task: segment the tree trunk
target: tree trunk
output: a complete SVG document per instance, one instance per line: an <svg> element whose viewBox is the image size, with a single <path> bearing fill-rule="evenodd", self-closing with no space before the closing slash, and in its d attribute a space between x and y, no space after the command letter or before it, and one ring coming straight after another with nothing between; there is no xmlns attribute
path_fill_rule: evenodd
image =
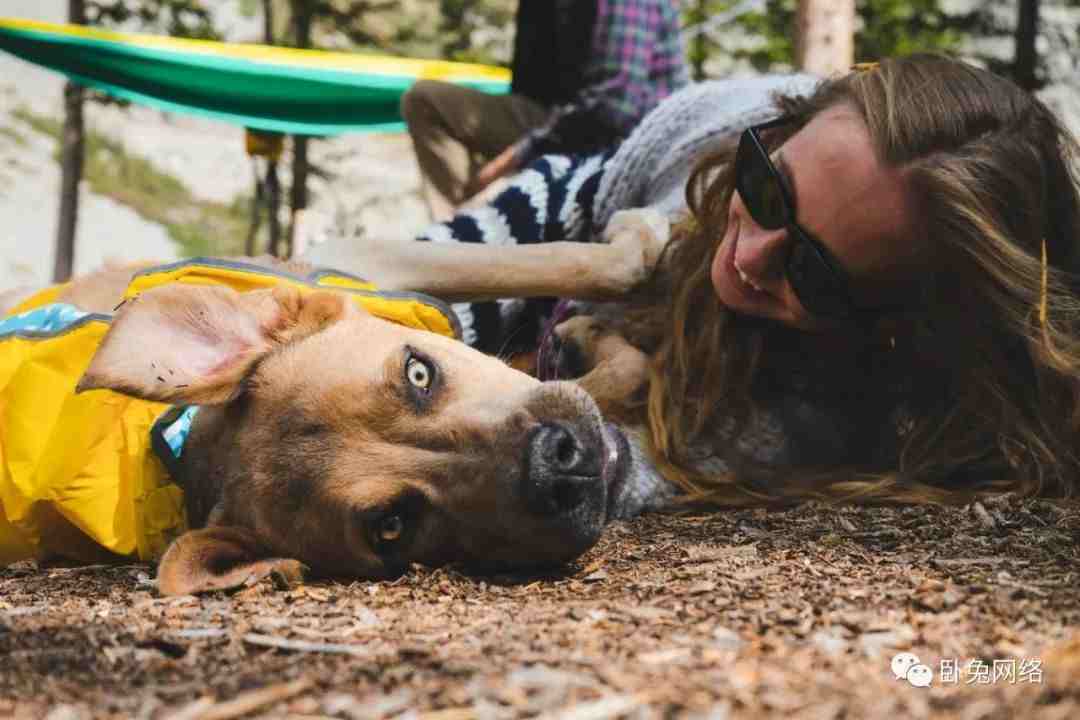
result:
<svg viewBox="0 0 1080 720"><path fill-rule="evenodd" d="M1015 35L1014 79L1022 87L1030 91L1037 90L1037 80L1036 73L1038 60L1036 46L1038 31L1039 7L1039 0L1018 0L1018 20Z"/></svg>
<svg viewBox="0 0 1080 720"><path fill-rule="evenodd" d="M266 180L265 179L267 208L269 219L269 252L276 257L281 257L281 250L280 246L281 234L279 216L281 198L280 187L277 175L277 159L272 155L268 158ZM274 45L274 29L273 0L263 0L264 18L264 42L268 45Z"/></svg>
<svg viewBox="0 0 1080 720"><path fill-rule="evenodd" d="M266 196L269 213L268 219L270 252L274 257L283 258L283 253L281 246L281 229L278 211L281 204L281 189L277 171L277 160L272 157L268 159L266 182Z"/></svg>
<svg viewBox="0 0 1080 720"><path fill-rule="evenodd" d="M83 174L84 150L83 88L68 80L64 92L65 117L61 142L61 188L58 224L55 248L53 282L66 282L71 276L73 271L80 182ZM85 0L68 0L68 15L70 24L86 25Z"/></svg>
<svg viewBox="0 0 1080 720"><path fill-rule="evenodd" d="M308 159L308 137L301 135L293 135L292 183L290 198L290 206L291 210L286 252L290 258L294 255L299 219L308 202L307 182L309 166ZM292 6L294 19L295 45L299 48L311 48L311 43L313 4L308 0L293 0Z"/></svg>
<svg viewBox="0 0 1080 720"><path fill-rule="evenodd" d="M264 43L270 45L274 45L274 13L273 0L263 0L262 4L263 6Z"/></svg>
<svg viewBox="0 0 1080 720"><path fill-rule="evenodd" d="M300 135L293 135L292 184L290 191L290 224L288 229L286 253L288 257L292 257L296 247L298 224L302 213L307 206L308 202L307 180L309 167L308 158L308 137Z"/></svg>
<svg viewBox="0 0 1080 720"><path fill-rule="evenodd" d="M794 39L797 67L804 71L825 76L847 72L854 62L854 42L855 8L854 0L799 0L796 16L796 35Z"/></svg>
<svg viewBox="0 0 1080 720"><path fill-rule="evenodd" d="M253 157L252 162L254 185L254 192L251 205L251 216L249 229L245 244L245 255L253 258L257 253L256 242L259 229L261 225L261 218L262 208L265 203L264 184L261 179L258 160Z"/></svg>
<svg viewBox="0 0 1080 720"><path fill-rule="evenodd" d="M702 82L705 78L705 66L708 55L708 35L698 26L697 33L693 39L690 54L692 77L695 82ZM708 18L708 0L697 0L693 18L694 24L699 25Z"/></svg>

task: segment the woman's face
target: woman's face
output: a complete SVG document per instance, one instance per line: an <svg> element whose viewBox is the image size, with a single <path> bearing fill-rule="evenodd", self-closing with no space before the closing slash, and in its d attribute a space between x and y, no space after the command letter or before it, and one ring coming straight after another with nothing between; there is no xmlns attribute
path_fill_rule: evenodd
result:
<svg viewBox="0 0 1080 720"><path fill-rule="evenodd" d="M910 240L901 171L886 167L877 160L864 122L853 108L843 103L822 111L772 154L773 165L785 176L794 198L797 223L818 239L852 278L851 293L858 307L872 307L894 299L897 291L911 277L915 253ZM827 329L834 325L805 311L786 277L785 263L795 236L786 229L766 230L755 224L737 190L731 199L727 228L711 267L711 281L719 300L735 312L771 319L809 332Z"/></svg>

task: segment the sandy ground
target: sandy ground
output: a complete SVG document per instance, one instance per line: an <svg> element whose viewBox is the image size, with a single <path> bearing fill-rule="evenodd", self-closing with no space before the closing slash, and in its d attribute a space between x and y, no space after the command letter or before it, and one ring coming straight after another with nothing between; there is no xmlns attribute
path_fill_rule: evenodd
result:
<svg viewBox="0 0 1080 720"><path fill-rule="evenodd" d="M264 581L232 594L159 598L148 566L44 568L26 562L0 572L0 716L19 718L151 718L301 717L466 719L471 718L874 718L1076 718L1080 711L1080 508L1003 499L967 508L848 509L808 506L783 512L743 511L692 517L650 516L609 528L599 545L571 566L544 576L473 577L455 570L418 568L394 582L316 582L284 590ZM913 653L926 670L900 664L898 680L891 663L899 652Z"/></svg>

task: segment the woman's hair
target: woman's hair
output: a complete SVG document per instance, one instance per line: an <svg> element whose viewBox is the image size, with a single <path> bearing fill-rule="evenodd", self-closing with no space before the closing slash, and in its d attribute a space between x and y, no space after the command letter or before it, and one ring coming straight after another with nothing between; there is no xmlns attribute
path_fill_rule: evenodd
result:
<svg viewBox="0 0 1080 720"><path fill-rule="evenodd" d="M1026 494L1070 494L1080 479L1080 304L1080 206L1075 166L1077 143L1042 103L1002 77L946 57L918 55L881 61L876 67L822 82L810 97L778 97L778 111L794 121L766 139L775 147L826 108L844 103L856 109L864 120L880 162L901 171L911 209L911 242L926 249L925 266L908 293L911 310L880 320L892 325L895 342L864 341L825 363L809 384L853 399L840 409L858 429L855 450L821 467L767 469L727 457L729 473L705 474L691 459L690 447L724 422L741 424L756 412L770 388L804 368L813 336L729 311L716 299L709 271L725 230L733 188L733 150L702 159L686 187L690 217L675 229L655 291L664 295L639 312L653 361L646 409L652 444L659 467L694 500L724 504L745 504L813 497L878 501L951 501L989 490L1013 490Z"/></svg>

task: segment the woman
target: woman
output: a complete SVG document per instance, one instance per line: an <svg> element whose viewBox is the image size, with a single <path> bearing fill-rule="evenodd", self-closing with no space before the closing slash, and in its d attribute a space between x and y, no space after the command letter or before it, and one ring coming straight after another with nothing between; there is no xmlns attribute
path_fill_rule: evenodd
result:
<svg viewBox="0 0 1080 720"><path fill-rule="evenodd" d="M923 55L893 59L776 99L763 126L760 106L738 127L707 117L708 133L693 126L695 167L686 190L690 216L678 225L653 286L623 317L624 333L653 357L646 415L656 458L665 475L698 498L727 504L806 497L859 497L866 500L943 501L990 489L1066 495L1078 486L1080 426L1080 202L1073 167L1077 144L1044 105L1008 81L950 58ZM546 194L592 204L591 209L550 207L540 231L518 240L551 238L553 222L566 217L601 225L613 208L652 203L668 208L678 164L663 159L686 148L686 133L672 126L695 114L675 105L687 99L683 92L659 107L612 158L592 161L597 167L582 181L568 160ZM558 191L569 175L579 187ZM563 223L554 232L582 232Z"/></svg>

